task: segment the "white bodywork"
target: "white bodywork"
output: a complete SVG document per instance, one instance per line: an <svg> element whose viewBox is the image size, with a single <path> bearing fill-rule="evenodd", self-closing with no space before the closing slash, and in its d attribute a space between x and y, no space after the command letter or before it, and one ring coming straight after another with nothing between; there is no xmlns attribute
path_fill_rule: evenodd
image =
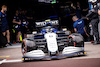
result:
<svg viewBox="0 0 100 67"><path fill-rule="evenodd" d="M65 47L62 52L62 55L65 55L68 54L66 55L70 54L82 51L84 51L84 48L82 47ZM31 52L24 53L24 57L45 57L47 55L41 50L32 50L34 51L29 51ZM51 48L51 50L52 50L52 49Z"/></svg>
<svg viewBox="0 0 100 67"><path fill-rule="evenodd" d="M56 34L54 33L48 33L44 35L46 36L45 37L47 41L47 46L49 51L51 52L55 52L59 49L58 48L56 37Z"/></svg>
<svg viewBox="0 0 100 67"><path fill-rule="evenodd" d="M47 33L46 32L45 37L47 44L48 51L53 53L54 52L58 51L57 39L57 35L54 33ZM78 52L83 51L84 51L84 47L78 47L71 46L67 47L64 47L64 48L60 55L66 55ZM46 54L41 50L34 50L26 53L24 53L24 57L36 57L37 58L42 57L46 57L48 55ZM28 44L34 44L30 42L29 42ZM76 37L76 40L78 40L78 37ZM78 41L83 41L81 39ZM73 37L75 37L74 35Z"/></svg>
<svg viewBox="0 0 100 67"><path fill-rule="evenodd" d="M25 53L24 54L25 57L44 57L45 55L43 51L41 50L35 50Z"/></svg>
<svg viewBox="0 0 100 67"><path fill-rule="evenodd" d="M84 49L83 47L65 47L63 50L62 54L69 54L81 51L85 50Z"/></svg>

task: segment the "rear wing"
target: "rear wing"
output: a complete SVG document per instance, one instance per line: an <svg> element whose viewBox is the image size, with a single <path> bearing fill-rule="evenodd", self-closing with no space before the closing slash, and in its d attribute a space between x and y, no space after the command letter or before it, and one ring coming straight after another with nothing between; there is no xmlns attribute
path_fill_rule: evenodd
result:
<svg viewBox="0 0 100 67"><path fill-rule="evenodd" d="M47 23L49 23L53 26L58 26L59 25L59 21L57 20L45 20L47 21L39 22L35 22L36 27L45 27Z"/></svg>

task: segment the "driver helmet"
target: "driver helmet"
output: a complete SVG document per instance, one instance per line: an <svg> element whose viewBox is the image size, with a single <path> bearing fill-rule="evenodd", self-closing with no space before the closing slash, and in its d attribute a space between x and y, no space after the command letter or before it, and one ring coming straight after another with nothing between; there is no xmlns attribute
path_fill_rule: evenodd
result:
<svg viewBox="0 0 100 67"><path fill-rule="evenodd" d="M51 26L53 25L51 23L47 23L46 26L46 27Z"/></svg>

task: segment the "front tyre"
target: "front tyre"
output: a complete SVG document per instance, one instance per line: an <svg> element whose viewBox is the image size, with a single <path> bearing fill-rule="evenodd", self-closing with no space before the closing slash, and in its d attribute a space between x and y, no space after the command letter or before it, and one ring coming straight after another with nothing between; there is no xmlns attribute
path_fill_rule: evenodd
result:
<svg viewBox="0 0 100 67"><path fill-rule="evenodd" d="M24 39L22 42L21 50L23 55L22 61L23 59L23 62L26 62L26 57L25 59L24 55L27 51L27 47Z"/></svg>
<svg viewBox="0 0 100 67"><path fill-rule="evenodd" d="M23 56L25 52L25 43L23 41L22 45L22 49L21 47L22 51Z"/></svg>

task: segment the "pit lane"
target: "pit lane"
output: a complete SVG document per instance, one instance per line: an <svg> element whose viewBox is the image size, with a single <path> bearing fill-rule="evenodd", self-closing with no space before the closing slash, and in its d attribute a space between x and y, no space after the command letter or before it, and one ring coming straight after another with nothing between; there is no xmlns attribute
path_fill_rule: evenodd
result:
<svg viewBox="0 0 100 67"><path fill-rule="evenodd" d="M87 55L85 56L78 56L70 57L65 59L59 60L45 61L41 60L43 61L39 60L37 61L23 62L22 61L21 46L21 44L20 43L14 44L12 45L14 46L9 46L6 48L0 48L0 63L2 60L2 64L1 62L0 67L9 67L7 66L14 67L20 67L25 66L23 67L28 67L29 64L29 67L34 66L32 67L36 66L34 67L41 67L39 66L44 67L52 67L50 66L57 67L55 66L60 67L100 67L100 45L93 45L89 42L86 42L85 45L85 50L87 53Z"/></svg>

